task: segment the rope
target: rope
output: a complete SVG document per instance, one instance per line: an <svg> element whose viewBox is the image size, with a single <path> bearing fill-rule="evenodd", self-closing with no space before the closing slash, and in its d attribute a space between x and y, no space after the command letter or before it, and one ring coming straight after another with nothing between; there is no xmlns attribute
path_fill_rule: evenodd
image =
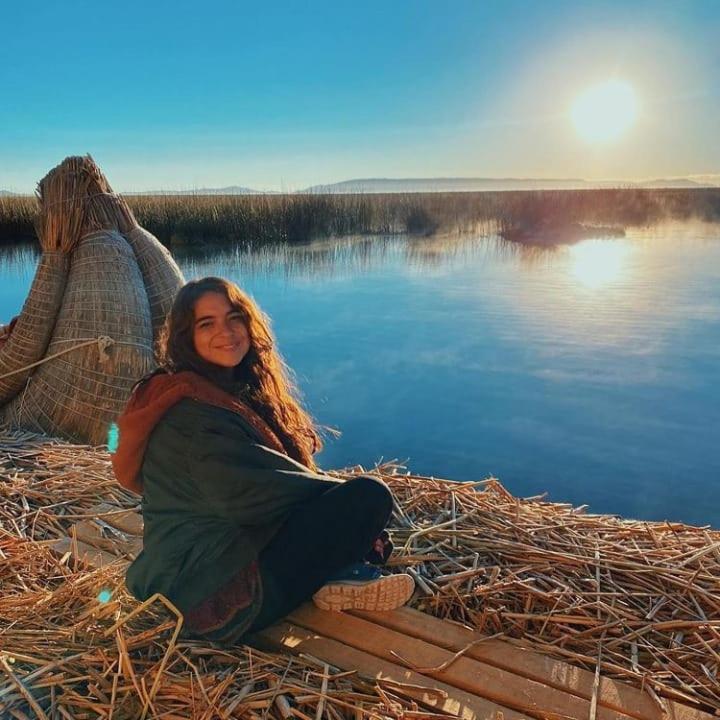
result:
<svg viewBox="0 0 720 720"><path fill-rule="evenodd" d="M66 354L72 351L95 344L97 345L99 354L103 360L109 360L109 348L115 344L120 345L133 346L148 349L148 346L143 344L125 341L118 341L108 336L104 335L96 338L81 338L74 340L62 340L57 342L79 342L79 344L45 357L36 362L11 371L0 376L0 380L2 380L16 374L26 371L43 364L48 361Z"/></svg>

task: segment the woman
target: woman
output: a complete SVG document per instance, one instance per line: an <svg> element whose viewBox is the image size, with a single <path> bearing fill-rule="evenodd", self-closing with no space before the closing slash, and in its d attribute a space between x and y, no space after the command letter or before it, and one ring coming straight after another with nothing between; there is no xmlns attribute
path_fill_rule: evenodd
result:
<svg viewBox="0 0 720 720"><path fill-rule="evenodd" d="M220 278L210 277L188 283L181 289L168 316L160 343L160 369L138 383L117 425L120 434L112 460L119 483L143 495L144 549L127 570L126 587L141 601L160 591L182 612L190 633L227 644L278 620L311 596L322 609L391 609L406 602L414 587L409 575L382 576L376 567L359 562L363 557L382 563L391 547L383 530L391 514L392 496L383 482L364 475L343 482L317 473L312 455L322 447L315 425L296 398L263 312L235 285Z"/></svg>

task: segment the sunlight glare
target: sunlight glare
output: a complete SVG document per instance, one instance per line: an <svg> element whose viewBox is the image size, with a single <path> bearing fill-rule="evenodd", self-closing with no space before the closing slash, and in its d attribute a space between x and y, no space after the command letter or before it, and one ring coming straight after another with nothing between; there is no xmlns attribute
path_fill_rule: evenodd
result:
<svg viewBox="0 0 720 720"><path fill-rule="evenodd" d="M590 289L596 289L620 279L626 269L626 260L629 253L628 245L617 241L593 239L582 242L569 248L570 258L570 270L579 283Z"/></svg>
<svg viewBox="0 0 720 720"><path fill-rule="evenodd" d="M613 80L589 88L576 98L572 106L571 117L576 130L581 137L590 142L606 142L616 139L633 124L637 113L637 103L633 88L626 82Z"/></svg>

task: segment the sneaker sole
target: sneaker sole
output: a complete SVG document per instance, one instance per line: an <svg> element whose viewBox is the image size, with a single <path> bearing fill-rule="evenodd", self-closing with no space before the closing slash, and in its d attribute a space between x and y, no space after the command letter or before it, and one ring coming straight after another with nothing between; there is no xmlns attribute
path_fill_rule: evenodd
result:
<svg viewBox="0 0 720 720"><path fill-rule="evenodd" d="M376 580L365 583L340 583L328 584L324 586L314 594L313 601L320 609L336 612L351 609L374 611L387 611L395 609L405 604L413 594L415 586L413 579L407 574L397 574L382 577Z"/></svg>

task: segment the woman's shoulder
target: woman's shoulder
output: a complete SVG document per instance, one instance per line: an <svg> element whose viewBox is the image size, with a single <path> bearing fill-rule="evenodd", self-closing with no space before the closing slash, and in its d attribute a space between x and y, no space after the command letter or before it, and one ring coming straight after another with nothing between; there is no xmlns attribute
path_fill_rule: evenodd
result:
<svg viewBox="0 0 720 720"><path fill-rule="evenodd" d="M228 435L241 439L245 436L249 436L251 429L240 415L230 410L216 406L195 398L183 398L172 407L163 418L164 423L178 429L186 429L189 434L198 435Z"/></svg>
<svg viewBox="0 0 720 720"><path fill-rule="evenodd" d="M192 397L184 397L174 404L165 414L162 419L162 422L176 425L187 425L188 427L215 420L222 420L223 414L228 412L220 408L215 407Z"/></svg>
<svg viewBox="0 0 720 720"><path fill-rule="evenodd" d="M216 409L191 398L183 398L168 409L158 421L151 433L148 440L147 453L154 458L159 452L162 456L169 451L173 457L191 457L197 448L208 443L207 437L207 429ZM222 422L216 418L217 423Z"/></svg>

